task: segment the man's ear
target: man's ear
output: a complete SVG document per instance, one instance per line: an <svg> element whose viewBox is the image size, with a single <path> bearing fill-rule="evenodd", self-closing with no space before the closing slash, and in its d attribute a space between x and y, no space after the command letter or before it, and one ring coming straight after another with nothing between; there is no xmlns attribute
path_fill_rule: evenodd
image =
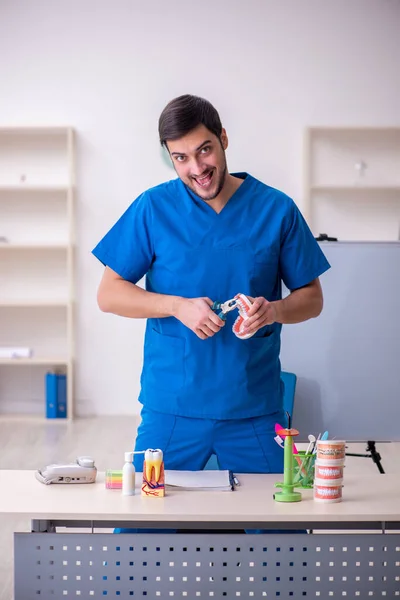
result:
<svg viewBox="0 0 400 600"><path fill-rule="evenodd" d="M222 128L220 140L221 140L221 144L224 150L226 150L228 146L228 137L225 129L223 128Z"/></svg>

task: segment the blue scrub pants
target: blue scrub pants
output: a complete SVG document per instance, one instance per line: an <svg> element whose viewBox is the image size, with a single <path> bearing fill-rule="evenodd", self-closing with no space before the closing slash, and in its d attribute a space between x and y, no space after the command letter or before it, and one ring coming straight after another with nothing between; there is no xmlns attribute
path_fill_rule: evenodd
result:
<svg viewBox="0 0 400 600"><path fill-rule="evenodd" d="M143 408L141 414L142 420L138 429L135 450L145 450L149 448L159 448L163 451L165 469L174 470L202 470L212 454L216 455L221 469L227 469L237 473L283 473L283 451L274 440L276 422L286 427L286 418L282 411L269 415L238 420L216 420L184 417L160 413ZM138 473L143 469L143 454L135 455L135 467Z"/></svg>
<svg viewBox="0 0 400 600"><path fill-rule="evenodd" d="M212 454L216 455L221 469L227 469L237 473L282 473L284 452L274 440L276 422L286 427L286 418L282 411L268 415L238 420L215 420L175 416L156 412L143 408L141 414L142 420L138 430L135 447L138 451L156 447L163 451L165 469L174 470L202 470ZM135 466L138 473L142 473L144 456L139 454L134 456ZM116 529L115 533L132 533L139 532L148 533L152 531L148 529ZM258 533L266 530L247 530L246 533ZM152 530L158 533L168 533L170 530Z"/></svg>

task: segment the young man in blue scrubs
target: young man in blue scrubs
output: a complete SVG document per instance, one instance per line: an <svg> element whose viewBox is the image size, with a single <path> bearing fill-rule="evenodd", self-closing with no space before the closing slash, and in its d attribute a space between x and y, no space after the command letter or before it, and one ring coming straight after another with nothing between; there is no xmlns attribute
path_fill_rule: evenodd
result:
<svg viewBox="0 0 400 600"><path fill-rule="evenodd" d="M294 202L282 192L268 186L246 173L229 174L226 162L227 134L214 107L207 100L185 94L173 100L164 109L159 120L160 142L168 151L178 178L148 190L135 200L92 252L106 267L98 292L98 303L101 310L126 317L147 319L140 399L143 406L135 449L158 448L163 449L166 469L203 469L211 454L216 453L221 468L239 472L282 472L283 452L274 440L274 424L286 424L282 408L282 388L280 380L280 337L282 325L301 322L318 316L322 310L323 300L319 277L329 265ZM225 322L210 308L214 300L225 301L242 292L254 301L247 322L248 339L238 339L231 330L237 310L228 314ZM281 287L282 280L291 292L282 300ZM136 455L136 468L142 469L142 455ZM136 285L146 275L146 291Z"/></svg>

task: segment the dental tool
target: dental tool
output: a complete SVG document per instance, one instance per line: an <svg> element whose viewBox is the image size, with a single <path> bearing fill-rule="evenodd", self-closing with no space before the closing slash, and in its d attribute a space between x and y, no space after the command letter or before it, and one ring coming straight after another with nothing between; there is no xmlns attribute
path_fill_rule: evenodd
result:
<svg viewBox="0 0 400 600"><path fill-rule="evenodd" d="M226 314L236 308L236 301L234 298L222 303L218 301L214 301L210 309L217 313L217 315L220 319L225 320L226 320Z"/></svg>
<svg viewBox="0 0 400 600"><path fill-rule="evenodd" d="M275 483L275 487L283 488L278 492L273 495L274 500L278 502L296 502L301 501L302 497L301 493L294 491L294 487L300 487L294 483L294 471L293 462L294 458L293 453L293 438L299 434L298 430L290 427L291 424L289 419L289 428L280 430L277 432L279 436L284 438L284 481L282 482Z"/></svg>
<svg viewBox="0 0 400 600"><path fill-rule="evenodd" d="M255 332L247 332L244 328L245 322L248 318L247 315L252 305L252 303L246 295L240 293L235 295L235 297L223 303L219 301L214 301L210 309L216 312L217 316L223 320L226 320L226 314L234 309L238 309L239 314L234 323L232 329L233 333L240 339L247 339L253 336Z"/></svg>
<svg viewBox="0 0 400 600"><path fill-rule="evenodd" d="M308 436L309 444L306 451L306 455L310 454L311 453L311 449L315 446L312 446L316 443L316 439L314 435L313 434L309 434Z"/></svg>
<svg viewBox="0 0 400 600"><path fill-rule="evenodd" d="M277 443L282 447L283 447L283 442L284 436L282 437L278 435L278 431L282 431L285 429L280 424L276 423L275 426L275 433L277 434L275 438L274 438ZM298 454L298 450L295 444L293 444L293 452L294 454Z"/></svg>

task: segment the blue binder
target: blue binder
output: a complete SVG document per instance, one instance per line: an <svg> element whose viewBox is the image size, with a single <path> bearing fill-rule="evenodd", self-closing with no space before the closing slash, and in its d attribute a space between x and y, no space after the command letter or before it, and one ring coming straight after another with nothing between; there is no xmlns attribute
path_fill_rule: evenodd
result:
<svg viewBox="0 0 400 600"><path fill-rule="evenodd" d="M67 382L66 375L61 375L57 375L57 418L66 418L67 414Z"/></svg>
<svg viewBox="0 0 400 600"><path fill-rule="evenodd" d="M51 419L57 417L57 375L50 373L46 373L45 378L45 387L46 409L46 418Z"/></svg>
<svg viewBox="0 0 400 600"><path fill-rule="evenodd" d="M66 375L64 374L47 373L45 377L46 405L46 418L67 418L67 386Z"/></svg>

